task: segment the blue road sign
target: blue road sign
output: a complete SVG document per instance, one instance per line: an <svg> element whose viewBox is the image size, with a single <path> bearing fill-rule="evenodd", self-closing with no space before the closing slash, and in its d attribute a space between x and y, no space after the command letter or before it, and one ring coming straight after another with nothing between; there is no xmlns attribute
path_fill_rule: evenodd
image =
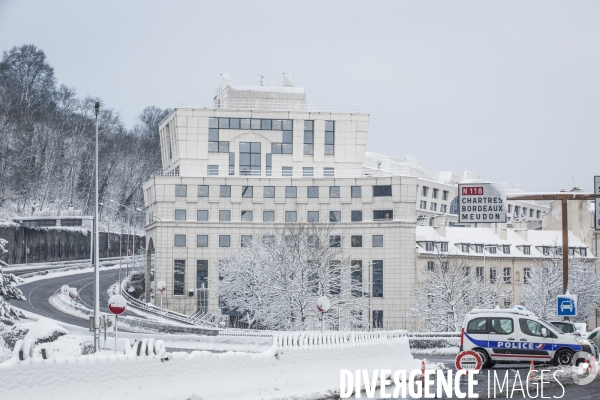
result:
<svg viewBox="0 0 600 400"><path fill-rule="evenodd" d="M557 298L557 316L577 316L577 296L573 295L558 295Z"/></svg>

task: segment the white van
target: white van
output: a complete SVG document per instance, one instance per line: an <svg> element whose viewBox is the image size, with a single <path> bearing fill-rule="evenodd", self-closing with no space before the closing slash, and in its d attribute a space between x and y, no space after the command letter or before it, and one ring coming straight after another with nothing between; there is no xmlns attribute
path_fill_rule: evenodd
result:
<svg viewBox="0 0 600 400"><path fill-rule="evenodd" d="M498 362L506 363L519 362L547 362L559 365L571 365L574 356L577 351L583 351L594 355L590 342L586 339L563 333L551 324L540 319L529 311L516 309L474 309L466 316L461 333L460 350L474 350L481 355L483 362L483 368L490 368Z"/></svg>

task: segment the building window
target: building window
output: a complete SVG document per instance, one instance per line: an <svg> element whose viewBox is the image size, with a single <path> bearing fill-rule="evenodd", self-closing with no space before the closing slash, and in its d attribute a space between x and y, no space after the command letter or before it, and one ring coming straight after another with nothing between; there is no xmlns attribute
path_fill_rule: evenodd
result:
<svg viewBox="0 0 600 400"><path fill-rule="evenodd" d="M242 186L242 198L252 198L253 196L253 187L251 186Z"/></svg>
<svg viewBox="0 0 600 400"><path fill-rule="evenodd" d="M439 189L435 188L433 188L432 191L432 198L437 199L438 197Z"/></svg>
<svg viewBox="0 0 600 400"><path fill-rule="evenodd" d="M286 186L285 191L285 197L288 198L296 198L297 196L297 187L295 186Z"/></svg>
<svg viewBox="0 0 600 400"><path fill-rule="evenodd" d="M392 196L392 186L390 185L381 185L379 186L373 186L373 197L381 197Z"/></svg>
<svg viewBox="0 0 600 400"><path fill-rule="evenodd" d="M318 198L319 196L319 187L317 186L308 186L307 189L307 194L308 198Z"/></svg>
<svg viewBox="0 0 600 400"><path fill-rule="evenodd" d="M352 286L351 295L354 297L359 297L363 295L362 285L363 281L362 276L362 260L351 260L351 282Z"/></svg>
<svg viewBox="0 0 600 400"><path fill-rule="evenodd" d="M514 208L514 216L515 218L519 218L520 216L520 206L515 205Z"/></svg>
<svg viewBox="0 0 600 400"><path fill-rule="evenodd" d="M433 261L427 261L427 270L430 274L431 273L435 271L435 262Z"/></svg>
<svg viewBox="0 0 600 400"><path fill-rule="evenodd" d="M242 210L241 213L241 221L247 222L251 222L253 219L253 211L249 210Z"/></svg>
<svg viewBox="0 0 600 400"><path fill-rule="evenodd" d="M463 275L463 276L468 277L470 274L470 267L468 266L464 266L462 267Z"/></svg>
<svg viewBox="0 0 600 400"><path fill-rule="evenodd" d="M506 254L510 254L510 245L503 245L503 253Z"/></svg>
<svg viewBox="0 0 600 400"><path fill-rule="evenodd" d="M373 328L383 328L383 310L373 310Z"/></svg>
<svg viewBox="0 0 600 400"><path fill-rule="evenodd" d="M208 235L197 235L197 247L208 247Z"/></svg>
<svg viewBox="0 0 600 400"><path fill-rule="evenodd" d="M207 168L207 175L212 176L218 176L219 172L219 170L218 165L208 165Z"/></svg>
<svg viewBox="0 0 600 400"><path fill-rule="evenodd" d="M335 138L334 129L334 121L325 121L325 145L324 154L327 155L333 155L334 153Z"/></svg>
<svg viewBox="0 0 600 400"><path fill-rule="evenodd" d="M437 203L431 202L430 205L430 210L433 211L437 211Z"/></svg>
<svg viewBox="0 0 600 400"><path fill-rule="evenodd" d="M351 189L351 197L354 198L360 198L362 197L362 193L361 186L352 186Z"/></svg>
<svg viewBox="0 0 600 400"><path fill-rule="evenodd" d="M175 185L175 196L178 197L186 197L187 195L187 186L185 185Z"/></svg>
<svg viewBox="0 0 600 400"><path fill-rule="evenodd" d="M434 243L429 241L428 241L426 242L425 243L425 250L428 251L434 251Z"/></svg>
<svg viewBox="0 0 600 400"><path fill-rule="evenodd" d="M230 235L219 235L219 247L230 247Z"/></svg>
<svg viewBox="0 0 600 400"><path fill-rule="evenodd" d="M372 291L372 297L383 297L383 260L374 260L372 264L372 280L373 284Z"/></svg>
<svg viewBox="0 0 600 400"><path fill-rule="evenodd" d="M423 200L420 201L420 207L418 208L425 210L427 209L427 202Z"/></svg>
<svg viewBox="0 0 600 400"><path fill-rule="evenodd" d="M423 197L427 197L428 196L428 192L429 188L430 187L424 186L422 188L422 195Z"/></svg>
<svg viewBox="0 0 600 400"><path fill-rule="evenodd" d="M529 217L532 218L534 217L534 212L535 210L530 208L529 211Z"/></svg>
<svg viewBox="0 0 600 400"><path fill-rule="evenodd" d="M220 197L231 197L231 186L225 185L221 185L220 188Z"/></svg>
<svg viewBox="0 0 600 400"><path fill-rule="evenodd" d="M274 245L275 241L275 237L272 235L266 235L264 236L263 237L263 244L267 246L271 246Z"/></svg>
<svg viewBox="0 0 600 400"><path fill-rule="evenodd" d="M263 190L263 197L266 198L274 198L275 196L275 187L273 186L265 186Z"/></svg>
<svg viewBox="0 0 600 400"><path fill-rule="evenodd" d="M283 166L282 169L282 177L292 177L293 175L293 167L285 166Z"/></svg>
<svg viewBox="0 0 600 400"><path fill-rule="evenodd" d="M208 151L210 152L229 153L229 142L219 140L219 129L229 129L229 118L218 118L218 126L210 120L216 121L216 118L210 118L209 121L209 126ZM211 127L211 125L214 126L216 127Z"/></svg>
<svg viewBox="0 0 600 400"><path fill-rule="evenodd" d="M351 238L351 247L362 247L362 236L360 235L352 235Z"/></svg>
<svg viewBox="0 0 600 400"><path fill-rule="evenodd" d="M201 290L202 289L208 289L208 260L197 260L196 288Z"/></svg>
<svg viewBox="0 0 600 400"><path fill-rule="evenodd" d="M372 238L372 247L383 247L383 235L373 235Z"/></svg>
<svg viewBox="0 0 600 400"><path fill-rule="evenodd" d="M307 243L308 241L308 247L315 248L320 248L321 246L319 237L315 235L309 235L308 238Z"/></svg>
<svg viewBox="0 0 600 400"><path fill-rule="evenodd" d="M490 269L490 283L493 284L497 282L498 278L498 269L493 267L491 268Z"/></svg>
<svg viewBox="0 0 600 400"><path fill-rule="evenodd" d="M235 153L231 152L229 154L229 175L231 176L235 175Z"/></svg>
<svg viewBox="0 0 600 400"><path fill-rule="evenodd" d="M448 252L448 242L441 242L440 245L440 251L443 252Z"/></svg>
<svg viewBox="0 0 600 400"><path fill-rule="evenodd" d="M536 218L539 218L537 219L541 218L541 212L542 211L538 210L536 212Z"/></svg>
<svg viewBox="0 0 600 400"><path fill-rule="evenodd" d="M508 212L509 214L512 213L512 205L510 204L508 204Z"/></svg>
<svg viewBox="0 0 600 400"><path fill-rule="evenodd" d="M263 222L274 222L274 211L263 211Z"/></svg>
<svg viewBox="0 0 600 400"><path fill-rule="evenodd" d="M587 256L587 249L585 248L580 248L580 256L585 257Z"/></svg>
<svg viewBox="0 0 600 400"><path fill-rule="evenodd" d="M303 155L310 155L314 154L314 121L310 120L304 120L304 146Z"/></svg>
<svg viewBox="0 0 600 400"><path fill-rule="evenodd" d="M313 177L314 175L314 168L312 167L303 167L303 177Z"/></svg>
<svg viewBox="0 0 600 400"><path fill-rule="evenodd" d="M197 210L197 221L208 221L208 210Z"/></svg>
<svg viewBox="0 0 600 400"><path fill-rule="evenodd" d="M341 222L341 211L330 211L330 222Z"/></svg>
<svg viewBox="0 0 600 400"><path fill-rule="evenodd" d="M308 211L307 216L307 221L310 222L318 222L319 220L319 212L317 211Z"/></svg>
<svg viewBox="0 0 600 400"><path fill-rule="evenodd" d="M528 255L532 254L531 253L531 247L529 246L523 246L523 254Z"/></svg>
<svg viewBox="0 0 600 400"><path fill-rule="evenodd" d="M469 244L462 244L462 252L467 253L469 253L469 248L470 248Z"/></svg>
<svg viewBox="0 0 600 400"><path fill-rule="evenodd" d="M266 156L266 175L268 176L272 176L272 155L271 153L267 153Z"/></svg>
<svg viewBox="0 0 600 400"><path fill-rule="evenodd" d="M241 142L239 147L240 153L240 175L260 176L261 166L261 142Z"/></svg>
<svg viewBox="0 0 600 400"><path fill-rule="evenodd" d="M443 190L442 199L442 200L447 201L449 197L449 191L445 190Z"/></svg>
<svg viewBox="0 0 600 400"><path fill-rule="evenodd" d="M493 246L489 246L491 247L488 247L488 252L491 254L496 254L497 252L497 247Z"/></svg>
<svg viewBox="0 0 600 400"><path fill-rule="evenodd" d="M393 210L374 210L373 213L373 219L374 221L385 220L393 220Z"/></svg>
<svg viewBox="0 0 600 400"><path fill-rule="evenodd" d="M184 295L184 289L185 267L185 260L174 260L174 288L173 295Z"/></svg>
<svg viewBox="0 0 600 400"><path fill-rule="evenodd" d="M442 213L446 213L447 211L447 205L443 204L441 204L440 207L440 212Z"/></svg>
<svg viewBox="0 0 600 400"><path fill-rule="evenodd" d="M241 235L241 247L248 247L251 245L252 241L252 235Z"/></svg>
<svg viewBox="0 0 600 400"><path fill-rule="evenodd" d="M443 273L446 273L448 271L448 267L449 265L448 261L443 261L439 264L441 264L441 269Z"/></svg>
<svg viewBox="0 0 600 400"><path fill-rule="evenodd" d="M207 185L198 185L197 196L200 197L208 197L209 195L209 186Z"/></svg>
<svg viewBox="0 0 600 400"><path fill-rule="evenodd" d="M525 267L524 270L523 278L524 278L523 282L524 284L528 284L530 283L531 275L531 268L529 267Z"/></svg>
<svg viewBox="0 0 600 400"><path fill-rule="evenodd" d="M480 244L476 245L476 253L483 253L483 245L478 245Z"/></svg>
<svg viewBox="0 0 600 400"><path fill-rule="evenodd" d="M297 222L297 212L295 211L286 211L285 214L285 222Z"/></svg>
<svg viewBox="0 0 600 400"><path fill-rule="evenodd" d="M186 219L186 210L175 209L175 220L180 221L185 221Z"/></svg>
<svg viewBox="0 0 600 400"><path fill-rule="evenodd" d="M571 247L569 247L568 252L568 256L572 257L573 256L575 255L575 249Z"/></svg>
<svg viewBox="0 0 600 400"><path fill-rule="evenodd" d="M330 247L341 247L341 236L337 235L331 235L333 236L329 236Z"/></svg>
<svg viewBox="0 0 600 400"><path fill-rule="evenodd" d="M231 211L229 210L219 210L219 221L225 221L223 222L231 221Z"/></svg>
<svg viewBox="0 0 600 400"><path fill-rule="evenodd" d="M543 255L549 255L550 253L550 248L548 246L544 246L543 245L542 250Z"/></svg>
<svg viewBox="0 0 600 400"><path fill-rule="evenodd" d="M476 267L476 278L479 282L483 282L485 278L484 275L484 267Z"/></svg>
<svg viewBox="0 0 600 400"><path fill-rule="evenodd" d="M330 186L329 189L329 197L332 198L339 198L340 196L340 187L338 186Z"/></svg>
<svg viewBox="0 0 600 400"><path fill-rule="evenodd" d="M335 173L334 168L329 167L325 167L323 170L323 176L326 177L334 177L335 175Z"/></svg>
<svg viewBox="0 0 600 400"><path fill-rule="evenodd" d="M180 234L175 234L174 237L174 245L180 247L185 247L186 245L186 235Z"/></svg>
<svg viewBox="0 0 600 400"><path fill-rule="evenodd" d="M281 143L272 143L272 149L271 153L278 154L293 154L293 136L291 120L284 120L282 127L282 139Z"/></svg>
<svg viewBox="0 0 600 400"><path fill-rule="evenodd" d="M360 222L363 220L362 217L362 210L355 210L351 211L351 221L354 222Z"/></svg>
<svg viewBox="0 0 600 400"><path fill-rule="evenodd" d="M506 283L511 283L511 268L509 267L504 267L503 270L503 282Z"/></svg>

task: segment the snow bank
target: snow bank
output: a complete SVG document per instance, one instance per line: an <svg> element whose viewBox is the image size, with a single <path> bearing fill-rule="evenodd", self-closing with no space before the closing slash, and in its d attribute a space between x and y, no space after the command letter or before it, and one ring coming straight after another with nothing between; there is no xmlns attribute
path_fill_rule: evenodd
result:
<svg viewBox="0 0 600 400"><path fill-rule="evenodd" d="M102 355L91 355L79 357L55 357L48 360L33 358L20 362L14 358L0 365L0 391L3 396L12 400L39 398L82 399L101 399L180 400L198 397L204 400L249 399L267 399L300 396L330 395L339 390L341 369L417 369L421 366L410 354L407 338L377 332L343 336L339 333L301 333L281 335L274 339L274 344L266 351L254 354L231 352L217 354L208 352L174 353L169 361L162 361L160 356L153 355L139 357L131 352L114 356Z"/></svg>
<svg viewBox="0 0 600 400"><path fill-rule="evenodd" d="M68 332L65 328L59 325L55 322L47 318L43 318L34 323L30 328L28 333L25 336L23 340L28 341L26 340L31 339L34 343L38 343L46 341L50 341L54 340L58 337L67 334Z"/></svg>

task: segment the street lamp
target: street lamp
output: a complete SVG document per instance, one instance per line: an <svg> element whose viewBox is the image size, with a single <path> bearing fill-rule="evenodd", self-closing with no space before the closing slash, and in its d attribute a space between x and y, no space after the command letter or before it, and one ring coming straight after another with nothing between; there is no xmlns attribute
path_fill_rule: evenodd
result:
<svg viewBox="0 0 600 400"><path fill-rule="evenodd" d="M121 269L122 259L122 224L120 224L120 233L119 240L120 240L119 247L119 281L118 279L119 285L119 294L121 294L121 282L122 278L121 275L122 267ZM116 211L120 214L122 219L122 217L121 210L114 208L111 207L102 203L99 203L99 205L111 210ZM110 228L108 234L110 235Z"/></svg>
<svg viewBox="0 0 600 400"><path fill-rule="evenodd" d="M94 312L94 351L99 352L99 299L100 295L99 282L99 234L98 227L99 223L98 218L99 214L98 209L99 204L98 173L99 167L98 158L98 138L99 134L98 123L98 118L100 106L100 102L95 102L94 110L95 114L95 126L96 130L95 137L95 199L94 224L94 285L95 289Z"/></svg>

